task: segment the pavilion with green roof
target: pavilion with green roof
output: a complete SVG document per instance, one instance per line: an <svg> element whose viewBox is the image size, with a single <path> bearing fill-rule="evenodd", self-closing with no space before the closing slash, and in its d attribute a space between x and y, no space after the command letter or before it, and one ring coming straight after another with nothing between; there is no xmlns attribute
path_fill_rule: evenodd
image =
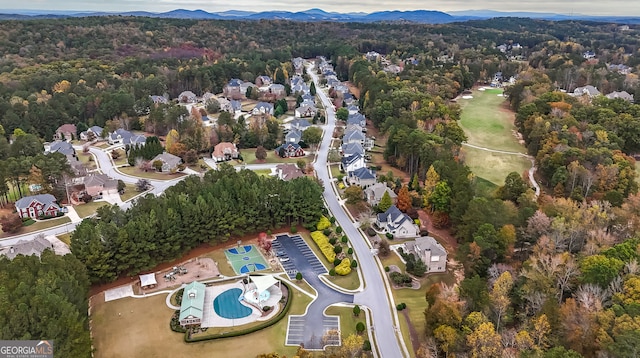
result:
<svg viewBox="0 0 640 358"><path fill-rule="evenodd" d="M195 281L185 286L183 293L179 319L181 325L185 326L201 324L203 316L205 289L205 285L196 281Z"/></svg>

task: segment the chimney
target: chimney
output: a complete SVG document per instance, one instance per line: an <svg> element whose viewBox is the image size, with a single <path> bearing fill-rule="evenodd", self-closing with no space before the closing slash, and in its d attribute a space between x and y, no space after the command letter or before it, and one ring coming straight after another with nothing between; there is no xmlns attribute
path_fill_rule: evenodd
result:
<svg viewBox="0 0 640 358"><path fill-rule="evenodd" d="M15 251L13 247L10 247L10 250L9 250L12 255Z"/></svg>

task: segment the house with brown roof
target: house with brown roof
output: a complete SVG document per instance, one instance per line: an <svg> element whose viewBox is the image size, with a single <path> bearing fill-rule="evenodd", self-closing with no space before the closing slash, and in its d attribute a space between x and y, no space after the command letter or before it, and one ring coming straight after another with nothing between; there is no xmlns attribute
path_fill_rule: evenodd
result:
<svg viewBox="0 0 640 358"><path fill-rule="evenodd" d="M172 154L166 152L162 152L164 153L159 154L152 159L151 162L152 163L159 161L162 163L161 172L175 172L179 166L182 162L181 158Z"/></svg>
<svg viewBox="0 0 640 358"><path fill-rule="evenodd" d="M237 159L239 156L239 151L234 143L226 142L221 142L215 146L212 155L212 159L216 160L217 162L221 162L228 161L233 159Z"/></svg>
<svg viewBox="0 0 640 358"><path fill-rule="evenodd" d="M107 194L113 194L117 193L118 187L118 181L104 174L92 174L84 177L83 182L86 192L93 197L102 195Z"/></svg>
<svg viewBox="0 0 640 358"><path fill-rule="evenodd" d="M70 141L76 138L77 129L74 124L64 124L57 129L54 135L54 139L59 140L65 140Z"/></svg>
<svg viewBox="0 0 640 358"><path fill-rule="evenodd" d="M295 164L288 163L284 164L279 164L274 168L272 168L272 173L271 175L283 180L287 181L295 179L304 176L304 174Z"/></svg>

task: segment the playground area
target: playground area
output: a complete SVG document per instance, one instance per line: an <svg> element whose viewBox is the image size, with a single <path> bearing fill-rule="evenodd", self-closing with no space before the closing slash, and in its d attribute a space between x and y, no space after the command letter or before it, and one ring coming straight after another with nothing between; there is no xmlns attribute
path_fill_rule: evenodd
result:
<svg viewBox="0 0 640 358"><path fill-rule="evenodd" d="M269 266L267 262L255 245L239 245L236 247L230 248L225 250L225 255L228 261L238 275L250 273L267 269Z"/></svg>
<svg viewBox="0 0 640 358"><path fill-rule="evenodd" d="M196 280L203 280L221 276L216 264L212 259L200 257L192 259L170 268L154 273L155 283L141 287L141 281L137 281L134 285L134 291L138 294L149 293L174 287L177 285L186 284Z"/></svg>

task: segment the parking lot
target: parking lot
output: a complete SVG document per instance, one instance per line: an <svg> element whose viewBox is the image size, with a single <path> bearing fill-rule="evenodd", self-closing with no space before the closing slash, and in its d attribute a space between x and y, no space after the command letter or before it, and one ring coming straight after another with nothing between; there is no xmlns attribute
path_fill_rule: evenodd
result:
<svg viewBox="0 0 640 358"><path fill-rule="evenodd" d="M324 274L328 272L326 268L320 261L304 240L298 235L293 236L285 235L278 235L272 243L272 249L276 254L280 262L290 279L295 279L297 272L311 271L311 273L317 275Z"/></svg>

